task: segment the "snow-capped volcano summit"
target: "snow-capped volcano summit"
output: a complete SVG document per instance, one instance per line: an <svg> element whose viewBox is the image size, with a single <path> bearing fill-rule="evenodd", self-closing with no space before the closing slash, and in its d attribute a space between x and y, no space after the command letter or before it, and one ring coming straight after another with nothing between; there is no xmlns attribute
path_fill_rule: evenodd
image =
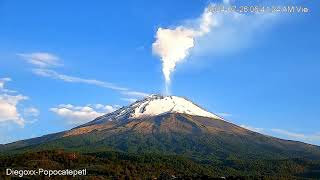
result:
<svg viewBox="0 0 320 180"><path fill-rule="evenodd" d="M192 102L184 98L176 96L167 96L155 95L151 95L140 101L133 103L130 107L134 109L132 115L131 113L131 117L136 118L147 116L155 116L168 113L179 113L193 115L197 116L210 117L216 119L221 119L221 118L201 108Z"/></svg>
<svg viewBox="0 0 320 180"><path fill-rule="evenodd" d="M190 101L184 98L176 96L167 96L157 95L153 94L146 97L146 98L137 101L128 106L123 107L113 112L100 117L84 125L100 124L109 121L118 121L130 119L135 119L155 116L173 113L177 113L191 115L196 116L207 117L215 119L219 119L222 120L222 118L218 116L203 109L197 105Z"/></svg>

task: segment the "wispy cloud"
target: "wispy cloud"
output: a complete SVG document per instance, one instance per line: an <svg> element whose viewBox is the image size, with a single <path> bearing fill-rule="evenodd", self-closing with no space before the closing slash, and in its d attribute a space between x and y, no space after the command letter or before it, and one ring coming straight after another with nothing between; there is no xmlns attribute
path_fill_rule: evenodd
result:
<svg viewBox="0 0 320 180"><path fill-rule="evenodd" d="M101 81L93 79L88 79L76 77L58 73L58 72L52 70L44 69L37 68L32 70L34 74L45 77L49 77L55 79L61 80L66 82L75 83L80 83L93 85L105 88L122 91L126 91L129 89L121 87L120 87L108 82Z"/></svg>
<svg viewBox="0 0 320 180"><path fill-rule="evenodd" d="M7 89L5 87L5 83L9 82L10 80L11 82L11 78L5 77L7 78L0 78L0 93L16 93L16 91Z"/></svg>
<svg viewBox="0 0 320 180"><path fill-rule="evenodd" d="M49 110L53 112L64 119L68 124L73 125L79 125L90 121L98 117L103 115L114 111L120 107L116 105L113 105L115 106L99 104L82 106L76 106L69 104L62 104L57 107L51 108Z"/></svg>
<svg viewBox="0 0 320 180"><path fill-rule="evenodd" d="M284 129L274 128L259 128L246 125L239 125L242 127L249 130L265 134L269 134L268 135L286 139L294 140L299 141L306 142L314 144L320 144L320 132L316 133L307 134L290 131Z"/></svg>
<svg viewBox="0 0 320 180"><path fill-rule="evenodd" d="M96 79L84 78L63 74L51 69L50 67L62 65L63 64L59 62L60 58L57 56L51 53L45 52L36 52L32 53L24 53L16 54L20 57L36 67L31 70L34 74L39 76L46 77L59 80L70 83L76 83L92 85L113 90L119 91L119 93L127 97L124 98L139 98L144 97L148 95L147 93L131 90L125 87L119 86L109 82L97 80ZM0 87L2 87L4 82L11 80L9 79L3 79L0 83Z"/></svg>
<svg viewBox="0 0 320 180"><path fill-rule="evenodd" d="M216 114L223 117L230 117L233 115L231 113L221 112L219 112L217 113Z"/></svg>
<svg viewBox="0 0 320 180"><path fill-rule="evenodd" d="M139 98L144 97L145 97L149 95L149 94L142 92L134 91L130 91L126 90L128 91L123 91L121 92L123 95L137 97L141 97Z"/></svg>
<svg viewBox="0 0 320 180"><path fill-rule="evenodd" d="M307 142L311 143L315 143L320 144L320 132L316 133L302 133L294 132L282 129L271 129L272 132L279 135L283 136L285 138L295 140Z"/></svg>
<svg viewBox="0 0 320 180"><path fill-rule="evenodd" d="M27 61L29 63L36 66L41 67L58 66L62 65L59 61L59 57L53 54L45 52L35 52L33 53L20 53L16 55L20 56L23 59Z"/></svg>
<svg viewBox="0 0 320 180"><path fill-rule="evenodd" d="M37 108L33 107L29 107L24 109L24 114L25 116L29 116L36 117L40 115L40 112Z"/></svg>
<svg viewBox="0 0 320 180"><path fill-rule="evenodd" d="M137 99L133 98L121 98L121 100L126 101L130 103L133 103L137 101Z"/></svg>
<svg viewBox="0 0 320 180"><path fill-rule="evenodd" d="M131 97L135 97L139 98L147 96L149 94L142 92L134 91L124 87L118 86L112 83L107 82L93 79L89 79L72 76L67 75L59 73L55 71L47 69L37 68L32 70L33 73L40 76L47 77L60 80L71 83L79 83L93 85L100 87L114 90L118 91L123 95Z"/></svg>
<svg viewBox="0 0 320 180"><path fill-rule="evenodd" d="M240 125L240 127L250 130L256 132L263 133L264 129L263 128L259 128L245 125Z"/></svg>
<svg viewBox="0 0 320 180"><path fill-rule="evenodd" d="M4 78L0 78L0 88L1 90L4 89L4 86L6 82L11 81L11 78L6 78L8 77Z"/></svg>
<svg viewBox="0 0 320 180"><path fill-rule="evenodd" d="M204 35L205 36L200 36L195 39L196 43L191 53L196 56L207 55L223 55L232 53L243 49L251 46L258 34L265 33L265 30L272 26L277 18L276 14L268 13L244 13L232 12L234 13L226 12L214 12L214 8L219 6L222 4L212 4L207 7L207 11L213 12L208 18L211 23L209 27L209 32ZM229 2L225 2L224 6L230 6ZM200 20L191 21L191 25L192 24Z"/></svg>
<svg viewBox="0 0 320 180"><path fill-rule="evenodd" d="M281 129L271 129L271 131L279 134L284 135L291 138L300 139L305 139L306 137L306 135L301 133L296 133Z"/></svg>

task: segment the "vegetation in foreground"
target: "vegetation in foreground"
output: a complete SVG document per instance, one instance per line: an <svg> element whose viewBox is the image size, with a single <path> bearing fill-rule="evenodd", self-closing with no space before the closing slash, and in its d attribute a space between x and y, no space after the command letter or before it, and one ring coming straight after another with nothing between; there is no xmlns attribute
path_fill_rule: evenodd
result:
<svg viewBox="0 0 320 180"><path fill-rule="evenodd" d="M123 153L112 151L84 154L73 152L68 152L61 150L46 150L48 151L28 152L22 154L10 155L2 155L0 158L0 179L14 179L14 177L5 176L5 168L28 169L36 169L40 168L47 169L82 169L86 168L88 175L85 177L77 177L80 179L169 179L211 179L225 177L228 179L315 179L320 177L320 162L304 159L263 160L245 159L246 160L229 157L223 161L208 161L191 159L185 156L153 154L135 154ZM44 177L25 177L25 179L43 179ZM54 179L70 179L65 177L54 177Z"/></svg>

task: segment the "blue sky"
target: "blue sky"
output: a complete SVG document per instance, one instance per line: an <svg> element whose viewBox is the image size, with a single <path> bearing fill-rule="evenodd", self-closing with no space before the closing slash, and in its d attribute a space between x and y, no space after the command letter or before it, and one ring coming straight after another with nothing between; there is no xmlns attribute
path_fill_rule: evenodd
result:
<svg viewBox="0 0 320 180"><path fill-rule="evenodd" d="M282 138L302 141L320 145L320 124L319 119L320 95L320 53L319 49L320 13L318 9L320 3L316 1L300 1L296 4L308 7L311 13L279 14L244 14L238 21L235 14L211 14L213 23L208 25L209 31L201 30L202 18L210 4L223 2L194 0L184 1L129 1L125 2L89 1L36 1L0 0L0 144L65 130L122 106L151 93L165 93L165 79L162 72L163 49L159 50L153 44L161 41L159 28L176 33L183 38L186 32L194 32L187 37L193 40L192 46L182 50L180 58L171 73L169 89L171 94L187 97L212 112L217 113L234 123L262 133ZM169 42L176 42L176 36L170 36ZM168 55L177 55L170 47ZM239 5L237 1L229 1L233 5ZM293 3L282 2L282 5L290 5Z"/></svg>

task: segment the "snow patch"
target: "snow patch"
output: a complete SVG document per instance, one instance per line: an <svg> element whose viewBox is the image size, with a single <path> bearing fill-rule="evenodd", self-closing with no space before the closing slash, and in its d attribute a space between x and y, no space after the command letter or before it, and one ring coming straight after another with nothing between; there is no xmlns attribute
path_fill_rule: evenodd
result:
<svg viewBox="0 0 320 180"><path fill-rule="evenodd" d="M166 96L152 95L141 101L138 101L131 105L134 109L133 114L131 114L132 119L133 118L139 118L145 116L155 116L168 113L180 113L198 116L209 117L217 119L221 119L220 117L205 110L196 105L190 101L186 100L185 98L174 96Z"/></svg>

